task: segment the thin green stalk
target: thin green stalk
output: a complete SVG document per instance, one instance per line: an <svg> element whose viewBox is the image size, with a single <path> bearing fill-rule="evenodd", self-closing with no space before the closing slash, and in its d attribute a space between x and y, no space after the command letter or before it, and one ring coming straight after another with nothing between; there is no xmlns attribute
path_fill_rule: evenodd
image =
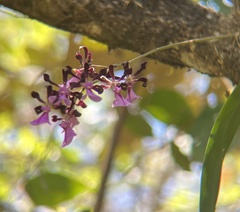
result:
<svg viewBox="0 0 240 212"><path fill-rule="evenodd" d="M201 43L203 42L217 40L224 39L232 37L239 36L240 33L238 31L237 33L233 33L228 35L210 36L211 37L198 38L184 41L175 43L174 44L170 44L165 46L159 47L149 51L130 60L127 62L131 63L136 60L141 59L155 53L176 47L188 44L195 43ZM119 66L123 64L121 63L119 64L116 65Z"/></svg>
<svg viewBox="0 0 240 212"><path fill-rule="evenodd" d="M232 37L235 37L240 35L240 32L236 32L238 33L232 33L228 35L211 36L202 38L198 38L184 41L179 42L172 44L171 44L164 46L159 47L149 51L134 58L128 61L130 63L134 62L135 61L143 58L155 53L162 51L167 50L172 48L181 46L194 43L204 43L202 42L217 40L224 39ZM96 65L94 64L92 65L93 67L108 68L108 66L102 65ZM122 62L120 63L113 65L116 67L120 66L125 62Z"/></svg>

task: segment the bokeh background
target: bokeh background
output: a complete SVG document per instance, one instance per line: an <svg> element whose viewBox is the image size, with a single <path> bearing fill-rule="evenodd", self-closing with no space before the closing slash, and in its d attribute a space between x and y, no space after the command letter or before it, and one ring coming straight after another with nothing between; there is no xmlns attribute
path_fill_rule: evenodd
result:
<svg viewBox="0 0 240 212"><path fill-rule="evenodd" d="M126 212L175 212L198 211L198 203L201 171L204 152L208 137L214 121L226 98L227 92L232 90L232 83L226 79L218 79L199 74L194 70L176 69L146 58L131 64L136 70L142 62L147 61L147 69L142 73L150 80L146 89L140 86L136 88L136 92L143 97L137 105L126 112L122 109L112 108L113 94L107 92L103 94L103 100L98 103L87 102L89 107L81 111L80 125L75 128L77 135L69 146L61 148L63 137L60 129L56 126L42 125L35 128L28 123L37 117L33 109L39 104L30 95L33 90L45 95L45 83L42 78L42 74L48 72L53 80L60 83L62 79L61 70L67 65L78 68L80 63L74 57L80 45L87 46L93 54L93 64L108 65L129 60L139 55L122 49L109 50L107 46L90 39L82 35L69 33L51 27L4 8L0 8L0 211L12 212L29 211L40 212L61 211L88 211L94 206L101 179L104 162L112 140L112 135L120 116L125 116L119 128L120 134L119 140L112 163L112 167L107 186L103 211ZM240 164L239 147L240 129L234 139L235 141L224 162L219 200L217 211L240 211ZM231 1L201 1L200 3L222 13L229 13L232 5Z"/></svg>

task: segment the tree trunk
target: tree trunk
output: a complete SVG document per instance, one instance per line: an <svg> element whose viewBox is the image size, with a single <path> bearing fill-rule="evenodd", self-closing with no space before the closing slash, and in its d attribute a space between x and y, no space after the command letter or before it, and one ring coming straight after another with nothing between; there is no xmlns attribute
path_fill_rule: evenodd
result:
<svg viewBox="0 0 240 212"><path fill-rule="evenodd" d="M158 47L186 40L211 36L226 35L240 31L239 13L237 12L227 16L202 7L188 0L142 0L141 2L136 0L73 0L14 0L0 0L0 4L22 13L28 16L60 29L76 33L80 33L108 45L110 49L121 48L131 50L140 53L144 53ZM239 35L231 38L199 43L194 43L156 53L150 57L161 62L177 67L184 67L193 68L202 73L219 77L223 76L228 78L234 83L238 83L240 79L240 60Z"/></svg>

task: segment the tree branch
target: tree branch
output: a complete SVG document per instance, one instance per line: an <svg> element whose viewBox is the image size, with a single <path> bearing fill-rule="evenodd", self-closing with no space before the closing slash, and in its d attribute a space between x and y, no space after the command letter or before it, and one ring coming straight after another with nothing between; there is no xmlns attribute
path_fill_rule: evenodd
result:
<svg viewBox="0 0 240 212"><path fill-rule="evenodd" d="M65 1L61 0L0 0L0 4L20 12L52 26L72 32L84 34L95 40L108 44L110 49L121 48L131 50L140 53L144 53L155 48L192 39L236 33L240 31L239 13L233 12L233 14L227 16L202 7L193 3L189 0L144 0L140 1L134 0L129 1L123 0L80 0L76 1L72 0ZM149 57L176 67L190 67L212 76L223 76L229 78L234 83L238 83L240 79L240 50L239 45L240 41L238 36L232 38L210 42L192 44L170 49L160 52L154 54Z"/></svg>
<svg viewBox="0 0 240 212"><path fill-rule="evenodd" d="M126 108L123 108L120 114L119 113L119 118L115 126L109 148L106 158L103 165L103 174L102 179L100 185L99 191L97 196L97 200L95 205L94 212L100 212L102 207L103 199L105 195L105 191L106 185L111 169L111 165L113 160L114 152L120 139L120 136L123 125L125 120L127 116L127 112L128 112Z"/></svg>

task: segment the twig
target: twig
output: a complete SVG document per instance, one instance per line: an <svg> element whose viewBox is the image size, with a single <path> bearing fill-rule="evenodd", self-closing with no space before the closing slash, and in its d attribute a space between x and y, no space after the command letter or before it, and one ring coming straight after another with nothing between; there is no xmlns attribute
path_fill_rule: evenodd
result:
<svg viewBox="0 0 240 212"><path fill-rule="evenodd" d="M119 115L119 118L115 126L112 137L110 145L105 161L104 160L103 174L99 190L96 203L95 205L94 212L100 212L101 210L103 201L105 194L106 183L108 179L111 169L112 159L113 161L114 152L116 148L119 141L120 136L123 125L124 122L127 116L127 109L125 108L124 107Z"/></svg>

